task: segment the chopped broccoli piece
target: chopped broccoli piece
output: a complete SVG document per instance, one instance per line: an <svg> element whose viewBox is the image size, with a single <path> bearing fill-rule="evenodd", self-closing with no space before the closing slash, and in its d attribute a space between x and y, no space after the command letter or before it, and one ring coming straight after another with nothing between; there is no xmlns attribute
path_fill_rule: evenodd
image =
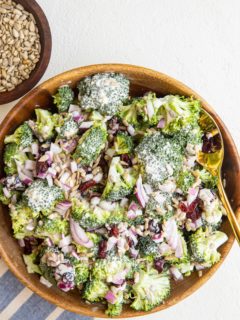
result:
<svg viewBox="0 0 240 320"><path fill-rule="evenodd" d="M50 111L43 109L38 108L40 109L35 109L35 113L37 118L36 122L29 120L28 123L31 128L39 140L42 142L52 138L54 135L55 122L55 118Z"/></svg>
<svg viewBox="0 0 240 320"><path fill-rule="evenodd" d="M119 111L118 116L128 124L133 126L136 128L140 128L142 125L142 117L141 115L143 106L145 105L145 101L143 99L139 98L135 98L127 105L121 106Z"/></svg>
<svg viewBox="0 0 240 320"><path fill-rule="evenodd" d="M39 222L35 230L35 235L39 238L49 238L52 240L54 244L58 244L61 239L62 239L62 235L66 236L69 232L69 221L62 219L60 216L53 219L43 218L40 224Z"/></svg>
<svg viewBox="0 0 240 320"><path fill-rule="evenodd" d="M11 205L10 208L10 214L12 222L12 226L14 234L14 237L18 239L22 239L27 236L32 236L34 232L34 229L36 225L36 218L38 217L38 213L32 212L31 208L27 207L25 203L21 201L22 202L19 202L15 205Z"/></svg>
<svg viewBox="0 0 240 320"><path fill-rule="evenodd" d="M161 106L159 112L163 117L165 121L165 125L162 131L167 134L173 134L180 131L180 130L189 125L197 122L199 118L200 106L200 102L192 98L188 98L182 97L175 95L168 95L161 99Z"/></svg>
<svg viewBox="0 0 240 320"><path fill-rule="evenodd" d="M23 149L31 145L33 141L33 136L32 131L28 124L25 122L17 128L12 135L7 136L5 137L4 142L5 144L14 143Z"/></svg>
<svg viewBox="0 0 240 320"><path fill-rule="evenodd" d="M79 97L80 103L82 108L86 110L97 110L103 114L112 115L116 114L119 108L128 97L129 93L129 81L124 75L116 73L99 73L101 74L96 74L91 77L87 77L79 82L78 86L79 92Z"/></svg>
<svg viewBox="0 0 240 320"><path fill-rule="evenodd" d="M59 87L57 93L53 96L54 100L54 103L57 107L59 112L67 112L68 109L70 105L73 101L74 97L74 93L70 86L69 85L66 85Z"/></svg>
<svg viewBox="0 0 240 320"><path fill-rule="evenodd" d="M9 192L8 190L10 197L6 197L3 191L4 186L2 185L4 184L0 183L0 200L3 204L7 205L11 203L11 199L13 196L14 195L18 196L19 194L19 192L11 190Z"/></svg>
<svg viewBox="0 0 240 320"><path fill-rule="evenodd" d="M189 187L190 189L195 181L195 178L191 172L185 170L180 172L178 177L177 180L177 187L181 189L185 195L186 194L187 194L189 189Z"/></svg>
<svg viewBox="0 0 240 320"><path fill-rule="evenodd" d="M165 137L159 132L150 134L146 135L137 147L136 150L138 157L144 168L145 174L144 178L147 182L155 187L157 186L169 177L171 171L173 176L177 176L182 167L183 159L183 151L180 145L173 139Z"/></svg>
<svg viewBox="0 0 240 320"><path fill-rule="evenodd" d="M170 282L169 277L167 273L158 273L158 271L154 269L151 269L147 272L141 269L139 273L140 274L139 281L132 286L134 297L135 295L134 301L131 305L132 308L136 310L141 310L148 311L159 305L164 302L165 299L169 296L170 292Z"/></svg>
<svg viewBox="0 0 240 320"><path fill-rule="evenodd" d="M58 131L60 139L61 138L69 139L71 138L77 134L79 129L78 125L73 119L71 116L66 117L68 118L63 119L60 122L58 127L56 127L56 131Z"/></svg>
<svg viewBox="0 0 240 320"><path fill-rule="evenodd" d="M17 173L17 166L16 161L20 163L20 164L24 164L25 162L28 158L26 154L22 151L19 148L16 143L10 143L5 146L3 159L5 164L4 169L5 173L9 175L13 175L13 174Z"/></svg>
<svg viewBox="0 0 240 320"><path fill-rule="evenodd" d="M110 200L111 201L115 201L119 200L132 193L134 187L137 179L138 173L138 171L136 167L127 168L123 168L121 164L121 162L120 157L114 157L111 162L108 175L107 183L104 190L102 195L104 199Z"/></svg>
<svg viewBox="0 0 240 320"><path fill-rule="evenodd" d="M205 188L210 189L215 189L217 186L218 181L218 177L217 176L213 176L210 172L205 169L203 169L199 171L199 177L201 180L201 182Z"/></svg>
<svg viewBox="0 0 240 320"><path fill-rule="evenodd" d="M108 287L104 282L99 279L93 278L86 283L83 294L83 298L91 302L97 302L103 299L108 291Z"/></svg>
<svg viewBox="0 0 240 320"><path fill-rule="evenodd" d="M159 255L160 254L159 251L157 243L153 241L151 237L150 236L146 236L144 237L140 237L138 242L137 249L139 249L140 254L144 257L145 256L150 256L155 257Z"/></svg>
<svg viewBox="0 0 240 320"><path fill-rule="evenodd" d="M220 246L226 242L228 238L226 234L220 231L215 231L211 232L207 228L204 232L202 228L199 228L196 232L189 237L189 242L192 254L192 258L206 267L210 267L214 264L218 262L220 259L221 255L217 250Z"/></svg>
<svg viewBox="0 0 240 320"><path fill-rule="evenodd" d="M114 304L108 303L108 307L105 313L110 317L114 317L120 315L122 311L122 303L116 303Z"/></svg>
<svg viewBox="0 0 240 320"><path fill-rule="evenodd" d="M33 182L28 188L27 188L23 194L24 199L26 199L28 205L33 211L37 212L41 212L45 215L46 215L50 214L57 203L63 200L64 200L64 196L63 192L59 187L55 186L56 185L50 187L45 181L39 179L34 181Z"/></svg>
<svg viewBox="0 0 240 320"><path fill-rule="evenodd" d="M36 251L34 252L33 252L29 255L27 255L23 254L23 258L25 263L26 264L28 273L35 273L42 274L41 270L40 270L39 266L36 262L37 257L38 253Z"/></svg>
<svg viewBox="0 0 240 320"><path fill-rule="evenodd" d="M89 202L84 200L80 201L76 198L72 199L73 206L72 207L72 217L84 228L90 229L102 226L103 225L108 222L108 220L111 214L111 212L101 209L103 208L98 207L94 207L94 208L90 207Z"/></svg>
<svg viewBox="0 0 240 320"><path fill-rule="evenodd" d="M184 262L175 263L173 264L175 268L176 267L184 276L190 276L190 275L192 272L194 268L193 262L192 264L189 257L189 260Z"/></svg>
<svg viewBox="0 0 240 320"><path fill-rule="evenodd" d="M111 255L103 259L97 259L93 267L92 271L92 275L97 279L99 279L111 283L113 279L118 273L127 271L126 272L126 278L131 278L136 268L136 261L131 259L126 256L118 257L120 256L111 256Z"/></svg>
<svg viewBox="0 0 240 320"><path fill-rule="evenodd" d="M118 133L115 139L114 146L115 150L117 155L124 154L128 154L132 152L134 147L132 137L125 133L121 132L119 133Z"/></svg>
<svg viewBox="0 0 240 320"><path fill-rule="evenodd" d="M79 263L74 264L75 275L75 279L74 280L76 285L79 286L79 285L84 283L88 280L89 274L89 268L88 264L80 261L77 262Z"/></svg>
<svg viewBox="0 0 240 320"><path fill-rule="evenodd" d="M149 199L146 205L145 212L145 216L148 217L158 220L159 222L163 222L164 219L168 219L174 214L174 210L173 209L170 195L166 193L162 192L159 191L154 194L150 195Z"/></svg>
<svg viewBox="0 0 240 320"><path fill-rule="evenodd" d="M223 215L226 215L226 213L225 209L220 201L217 197L215 197L208 206L205 201L204 203L202 215L203 226L211 226L212 230L217 230L221 226L222 220ZM201 189L204 190L206 189Z"/></svg>
<svg viewBox="0 0 240 320"><path fill-rule="evenodd" d="M80 139L77 147L74 154L73 153L73 158L79 160L82 165L89 165L94 161L95 161L104 147L107 139L107 133L106 126L102 124L96 124L85 132Z"/></svg>

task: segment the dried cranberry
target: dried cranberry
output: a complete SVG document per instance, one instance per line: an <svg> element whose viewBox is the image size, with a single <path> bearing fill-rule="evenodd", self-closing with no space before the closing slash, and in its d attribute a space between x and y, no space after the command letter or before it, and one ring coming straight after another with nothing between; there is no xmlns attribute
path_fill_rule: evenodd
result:
<svg viewBox="0 0 240 320"><path fill-rule="evenodd" d="M158 232L159 234L162 229L162 227L160 223L155 220L150 220L149 223L149 230L152 232L157 234Z"/></svg>
<svg viewBox="0 0 240 320"><path fill-rule="evenodd" d="M110 231L110 235L116 237L118 237L119 233L119 230L117 226L115 225L113 225Z"/></svg>
<svg viewBox="0 0 240 320"><path fill-rule="evenodd" d="M129 165L130 166L132 166L132 161L129 155L127 154L122 154L120 157L122 161L123 161Z"/></svg>
<svg viewBox="0 0 240 320"><path fill-rule="evenodd" d="M179 204L179 209L184 212L187 212L188 210L188 208L185 203L181 202Z"/></svg>
<svg viewBox="0 0 240 320"><path fill-rule="evenodd" d="M179 205L179 208L184 212L186 212L186 217L194 222L200 218L201 217L202 209L202 203L201 199L197 198L188 206L184 203L182 201Z"/></svg>
<svg viewBox="0 0 240 320"><path fill-rule="evenodd" d="M162 272L164 267L165 261L163 259L159 258L158 258L154 260L154 266L156 270L160 273Z"/></svg>
<svg viewBox="0 0 240 320"><path fill-rule="evenodd" d="M40 173L44 173L48 170L49 166L47 162L48 161L37 161L36 164L36 171L37 175Z"/></svg>
<svg viewBox="0 0 240 320"><path fill-rule="evenodd" d="M128 244L130 248L134 246L134 241L130 238L127 239L128 243Z"/></svg>
<svg viewBox="0 0 240 320"><path fill-rule="evenodd" d="M102 259L106 258L107 252L106 253L107 246L107 242L106 240L102 240L99 244L98 257Z"/></svg>
<svg viewBox="0 0 240 320"><path fill-rule="evenodd" d="M87 181L81 184L79 188L80 191L83 192L90 188L91 187L95 186L96 185L96 181L94 180L91 180Z"/></svg>
<svg viewBox="0 0 240 320"><path fill-rule="evenodd" d="M219 134L212 136L214 137L209 137L205 134L202 139L203 141L202 152L207 153L212 153L216 152L216 151L221 149L222 147L221 139Z"/></svg>

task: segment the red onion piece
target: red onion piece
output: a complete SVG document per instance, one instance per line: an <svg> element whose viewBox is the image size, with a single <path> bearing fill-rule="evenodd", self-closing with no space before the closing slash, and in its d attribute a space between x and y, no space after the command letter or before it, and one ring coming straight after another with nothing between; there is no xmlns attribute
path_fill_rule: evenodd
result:
<svg viewBox="0 0 240 320"><path fill-rule="evenodd" d="M128 125L127 130L130 135L133 136L135 135L135 130L133 126L132 125Z"/></svg>
<svg viewBox="0 0 240 320"><path fill-rule="evenodd" d="M171 267L170 270L171 273L175 281L178 281L183 280L183 276L181 272L175 267Z"/></svg>
<svg viewBox="0 0 240 320"><path fill-rule="evenodd" d="M108 238L107 242L107 246L106 251L110 251L117 243L118 239L116 237L112 236L113 237Z"/></svg>
<svg viewBox="0 0 240 320"><path fill-rule="evenodd" d="M81 129L89 129L91 126L92 128L93 122L94 121L85 121L81 123L79 127Z"/></svg>
<svg viewBox="0 0 240 320"><path fill-rule="evenodd" d="M9 190L5 187L3 187L3 190L2 188L5 197L7 198L11 198L11 194Z"/></svg>
<svg viewBox="0 0 240 320"><path fill-rule="evenodd" d="M109 303L114 304L116 300L116 297L112 291L108 291L106 295L105 294L105 298Z"/></svg>
<svg viewBox="0 0 240 320"><path fill-rule="evenodd" d="M129 250L131 257L135 259L136 258L137 258L139 251L140 250L138 250L133 247L132 247L130 248L129 249Z"/></svg>
<svg viewBox="0 0 240 320"><path fill-rule="evenodd" d="M78 123L84 120L84 118L82 114L81 115L79 111L74 111L72 112L73 118L73 120Z"/></svg>
<svg viewBox="0 0 240 320"><path fill-rule="evenodd" d="M36 156L37 158L39 154L39 147L38 143L35 142L34 141L31 145L32 154Z"/></svg>
<svg viewBox="0 0 240 320"><path fill-rule="evenodd" d="M58 245L61 249L62 248L71 244L72 239L70 235L69 235L65 237L62 237L64 238L60 240Z"/></svg>
<svg viewBox="0 0 240 320"><path fill-rule="evenodd" d="M163 129L165 126L166 121L165 120L163 117L162 120L161 118L157 125L157 128Z"/></svg>
<svg viewBox="0 0 240 320"><path fill-rule="evenodd" d="M129 206L128 210L132 210L135 211L138 209L138 206L135 201L132 201Z"/></svg>
<svg viewBox="0 0 240 320"><path fill-rule="evenodd" d="M62 149L55 143L51 143L50 147L50 151L54 154L58 154L61 153Z"/></svg>
<svg viewBox="0 0 240 320"><path fill-rule="evenodd" d="M36 166L36 162L32 160L29 160L29 159L25 161L25 165L24 166L26 170L31 170L31 171L35 170Z"/></svg>
<svg viewBox="0 0 240 320"><path fill-rule="evenodd" d="M70 113L72 113L76 111L80 113L81 111L80 107L78 105L70 104L68 111Z"/></svg>
<svg viewBox="0 0 240 320"><path fill-rule="evenodd" d="M70 219L70 228L72 236L75 242L87 248L92 248L94 245L92 241L88 238L84 230L80 227L78 223L76 222L71 218Z"/></svg>
<svg viewBox="0 0 240 320"><path fill-rule="evenodd" d="M25 248L25 244L24 239L19 239L18 242L19 246L23 248L24 246Z"/></svg>
<svg viewBox="0 0 240 320"><path fill-rule="evenodd" d="M147 204L149 198L148 197L148 196L145 191L142 183L142 178L140 174L136 184L136 190L135 194L140 204L144 209L146 205L146 202Z"/></svg>

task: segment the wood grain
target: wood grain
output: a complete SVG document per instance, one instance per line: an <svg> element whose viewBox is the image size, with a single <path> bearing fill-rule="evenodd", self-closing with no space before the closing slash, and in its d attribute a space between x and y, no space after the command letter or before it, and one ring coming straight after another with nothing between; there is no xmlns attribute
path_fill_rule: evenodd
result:
<svg viewBox="0 0 240 320"><path fill-rule="evenodd" d="M5 135L13 132L15 128L25 120L31 118L36 107L50 108L53 104L51 96L60 85L67 83L74 87L81 78L95 73L108 71L121 72L125 74L131 81L131 95L140 95L147 91L152 90L158 93L158 95L177 94L191 96L201 100L203 106L216 120L221 130L225 145L225 154L223 166L223 171L226 182L226 190L234 210L239 220L240 217L240 197L239 189L240 181L240 164L238 154L233 141L227 129L222 121L208 103L192 90L180 82L168 76L158 72L140 67L130 65L110 64L104 65L96 65L79 68L61 74L47 81L27 94L8 114L0 127L0 151L2 155L4 143L3 142ZM0 254L4 259L12 271L19 279L24 284L36 293L50 302L70 311L95 317L106 317L104 313L104 306L100 304L96 304L92 306L85 303L79 298L79 294L74 291L70 293L66 294L55 288L47 288L40 283L37 275L28 274L21 255L21 250L16 240L12 237L11 225L7 207L2 206L0 209ZM222 229L228 235L229 239L220 249L222 256L221 261L210 269L204 272L201 278L195 273L180 282L172 284L172 293L167 302L151 311L152 312L159 311L178 303L201 287L217 270L228 254L234 242L234 237L229 223L227 219L223 222ZM120 318L127 317L132 317L140 315L146 315L146 312L138 312L133 310L126 305ZM1 162L1 177L3 174Z"/></svg>
<svg viewBox="0 0 240 320"><path fill-rule="evenodd" d="M32 13L36 21L40 37L41 49L40 58L35 68L31 73L28 79L24 80L21 84L17 85L16 88L11 91L7 91L0 94L0 105L8 103L21 97L27 92L31 90L38 82L42 77L49 63L50 58L51 54L52 44L52 40L51 33L48 21L44 13L41 8L35 0L13 0L17 3L21 4L24 8L28 12Z"/></svg>

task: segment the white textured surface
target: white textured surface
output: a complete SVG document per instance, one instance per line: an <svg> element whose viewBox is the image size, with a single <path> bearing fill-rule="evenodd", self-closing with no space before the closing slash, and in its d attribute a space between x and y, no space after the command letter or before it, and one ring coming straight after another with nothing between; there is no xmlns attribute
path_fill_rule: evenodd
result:
<svg viewBox="0 0 240 320"><path fill-rule="evenodd" d="M79 66L108 62L119 62L140 65L164 72L180 80L198 92L214 107L225 122L232 134L238 146L240 146L240 39L240 0L184 0L88 0L38 0L49 20L52 32L53 46L51 61L43 80L63 71ZM203 320L234 320L239 318L240 311L240 252L236 244L223 265L205 286L183 302L161 313L143 317L141 319L158 319L169 320L175 319ZM0 115L2 119L14 103L1 106Z"/></svg>

